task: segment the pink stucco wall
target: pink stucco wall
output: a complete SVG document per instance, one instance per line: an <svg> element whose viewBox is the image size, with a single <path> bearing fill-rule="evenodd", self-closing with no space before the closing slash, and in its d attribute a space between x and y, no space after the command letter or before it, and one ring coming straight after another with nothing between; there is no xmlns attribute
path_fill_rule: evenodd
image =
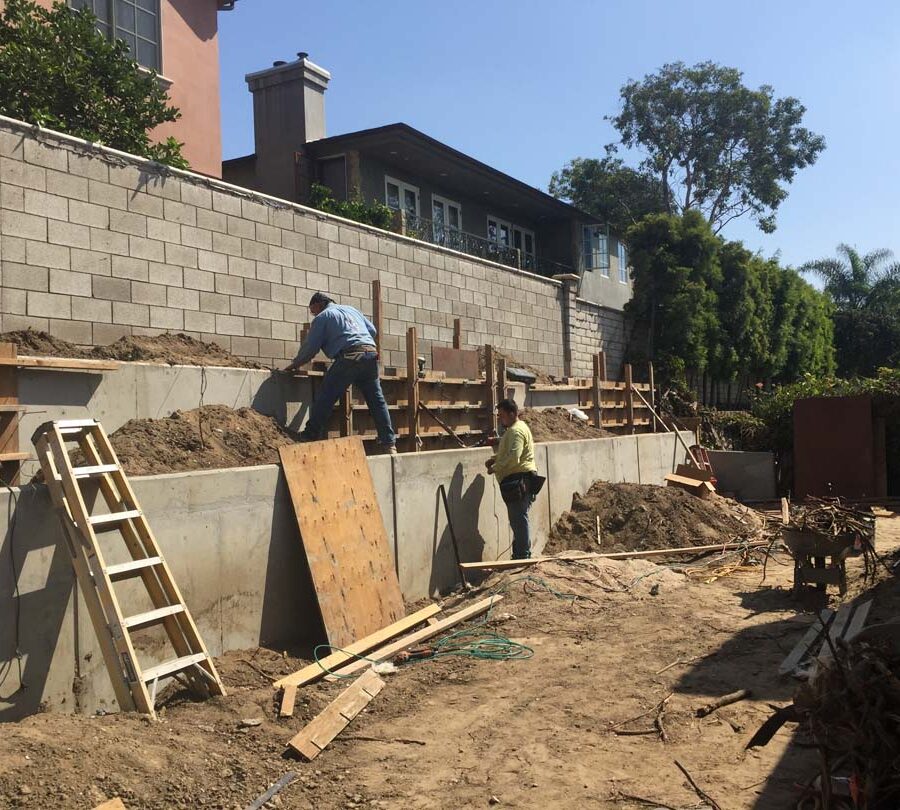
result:
<svg viewBox="0 0 900 810"><path fill-rule="evenodd" d="M162 75L172 82L169 93L173 104L181 110L182 116L178 122L160 127L152 134L162 139L171 135L185 144L184 152L194 171L220 177L222 152L221 139L219 64L217 29L217 0L162 0ZM36 0L39 4L49 8L54 0ZM0 12L4 6L4 0L0 0Z"/></svg>

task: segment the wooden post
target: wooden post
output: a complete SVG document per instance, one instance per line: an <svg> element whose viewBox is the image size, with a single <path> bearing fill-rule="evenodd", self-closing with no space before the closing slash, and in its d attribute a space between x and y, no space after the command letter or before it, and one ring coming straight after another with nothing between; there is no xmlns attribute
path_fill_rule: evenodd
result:
<svg viewBox="0 0 900 810"><path fill-rule="evenodd" d="M632 376L632 369L631 364L625 364L624 368L625 378L626 410L626 419L629 433L635 433L634 416L633 389Z"/></svg>
<svg viewBox="0 0 900 810"><path fill-rule="evenodd" d="M18 485L21 461L19 455L19 423L18 368L14 365L0 367L0 404L6 408L0 413L0 462L0 477L5 484ZM17 358L17 344L4 342L0 344L0 357L13 359Z"/></svg>
<svg viewBox="0 0 900 810"><path fill-rule="evenodd" d="M461 319L457 318L453 320L453 349L462 349L462 340Z"/></svg>
<svg viewBox="0 0 900 810"><path fill-rule="evenodd" d="M496 397L498 402L506 397L507 362L505 358L500 358L497 362L496 389ZM524 406L524 403L518 403L523 406Z"/></svg>
<svg viewBox="0 0 900 810"><path fill-rule="evenodd" d="M380 354L381 350L382 328L382 297L381 284L379 280L373 280L372 282L373 324L376 330L376 348Z"/></svg>
<svg viewBox="0 0 900 810"><path fill-rule="evenodd" d="M601 351L596 355L599 359L599 378L602 382L608 380L607 371L605 352Z"/></svg>
<svg viewBox="0 0 900 810"><path fill-rule="evenodd" d="M489 410L489 421L491 426L491 430L496 431L498 427L496 389L496 369L494 349L491 345L485 345L485 368L487 392L487 399Z"/></svg>
<svg viewBox="0 0 900 810"><path fill-rule="evenodd" d="M305 342L309 332L310 327L310 323L305 323L301 326L300 337L300 342L301 346Z"/></svg>
<svg viewBox="0 0 900 810"><path fill-rule="evenodd" d="M648 361L649 386L650 384L649 399L651 407L651 415L652 432L657 432L656 408L655 385L654 369L652 361Z"/></svg>
<svg viewBox="0 0 900 810"><path fill-rule="evenodd" d="M406 350L407 354L407 421L409 433L409 448L411 452L418 452L419 401L418 382L418 352L416 327L410 327L407 332Z"/></svg>
<svg viewBox="0 0 900 810"><path fill-rule="evenodd" d="M592 382L593 418L594 425L598 428L602 428L602 407L601 396L600 377L602 361L602 352L593 355L593 378Z"/></svg>
<svg viewBox="0 0 900 810"><path fill-rule="evenodd" d="M342 394L341 401L340 435L345 437L353 435L353 415L352 404L351 387L350 387Z"/></svg>

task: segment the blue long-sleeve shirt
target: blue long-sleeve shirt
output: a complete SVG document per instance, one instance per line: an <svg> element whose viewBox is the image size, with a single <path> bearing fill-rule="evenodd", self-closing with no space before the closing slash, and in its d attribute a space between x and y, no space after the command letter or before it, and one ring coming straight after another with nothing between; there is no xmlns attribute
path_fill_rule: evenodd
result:
<svg viewBox="0 0 900 810"><path fill-rule="evenodd" d="M363 345L374 346L376 333L374 325L358 310L353 307L331 303L313 319L309 332L294 361L294 365L300 366L311 361L320 350L331 360L350 346Z"/></svg>

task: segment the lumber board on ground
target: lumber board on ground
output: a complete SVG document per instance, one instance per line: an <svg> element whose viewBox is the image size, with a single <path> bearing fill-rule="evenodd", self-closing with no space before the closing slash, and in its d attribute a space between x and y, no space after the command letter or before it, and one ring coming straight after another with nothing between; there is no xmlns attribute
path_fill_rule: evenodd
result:
<svg viewBox="0 0 900 810"><path fill-rule="evenodd" d="M835 614L831 609L823 609L803 636L789 653L779 667L779 675L785 675L793 672L811 650L811 649L827 630Z"/></svg>
<svg viewBox="0 0 900 810"><path fill-rule="evenodd" d="M298 686L291 684L284 687L282 698L279 711L279 717L284 718L288 718L293 716L297 692Z"/></svg>
<svg viewBox="0 0 900 810"><path fill-rule="evenodd" d="M373 670L369 670L359 677L306 726L289 741L288 745L309 761L315 759L327 746L365 707L384 687L384 682Z"/></svg>
<svg viewBox="0 0 900 810"><path fill-rule="evenodd" d="M441 609L437 604L430 604L424 608L366 637L330 654L316 663L311 664L296 672L286 676L273 684L277 688L285 688L290 685L301 686L319 679L327 674L326 670L334 670L358 655L362 655L426 621L430 622Z"/></svg>
<svg viewBox="0 0 900 810"><path fill-rule="evenodd" d="M473 562L462 563L461 567L466 570L501 570L522 567L526 567L545 562L564 562L568 560L607 559L615 560L663 556L678 554L706 553L720 551L738 550L744 548L757 548L769 545L769 541L754 541L746 543L732 543L626 552L600 553L590 553L578 555L552 556L539 557L527 559Z"/></svg>
<svg viewBox="0 0 900 810"><path fill-rule="evenodd" d="M0 366L14 366L24 368L35 368L55 370L77 370L110 371L117 370L120 364L116 361L97 360L73 358L18 356L14 358L5 357L0 359Z"/></svg>
<svg viewBox="0 0 900 810"><path fill-rule="evenodd" d="M850 621L847 625L843 637L844 642L849 642L859 634L863 629L873 602L872 600L868 600L858 605Z"/></svg>
<svg viewBox="0 0 900 810"><path fill-rule="evenodd" d="M370 666L372 661L377 662L388 661L396 655L421 641L432 638L453 627L469 619L486 612L503 599L502 595L494 595L471 605L435 623L401 638L393 643L375 650L367 657L371 660L363 660L359 659L336 671L334 675L327 676L325 680L335 680Z"/></svg>
<svg viewBox="0 0 900 810"><path fill-rule="evenodd" d="M832 645L836 645L838 639L842 638L855 607L852 603L843 605L839 609L830 627L828 638L831 642L824 641L817 661L821 664L826 664L833 658L832 649Z"/></svg>
<svg viewBox="0 0 900 810"><path fill-rule="evenodd" d="M344 647L404 618L404 605L370 471L367 465L363 442L358 436L333 440L282 446L279 450L328 641L333 646Z"/></svg>

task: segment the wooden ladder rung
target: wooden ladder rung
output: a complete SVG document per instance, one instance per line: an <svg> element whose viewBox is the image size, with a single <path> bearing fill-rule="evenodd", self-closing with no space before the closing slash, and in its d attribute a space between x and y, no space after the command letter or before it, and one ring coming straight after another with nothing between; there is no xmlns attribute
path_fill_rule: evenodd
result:
<svg viewBox="0 0 900 810"><path fill-rule="evenodd" d="M114 464L106 464L102 465L77 467L73 468L74 478L81 479L97 477L104 474L116 472L119 468Z"/></svg>
<svg viewBox="0 0 900 810"><path fill-rule="evenodd" d="M140 517L142 513L137 509L119 512L99 515L89 517L89 522L94 529L102 531L113 528L118 524L125 521Z"/></svg>
<svg viewBox="0 0 900 810"><path fill-rule="evenodd" d="M142 676L145 683L148 683L160 678L179 672L208 659L207 655L203 653L196 653L165 662L159 665L144 670Z"/></svg>
<svg viewBox="0 0 900 810"><path fill-rule="evenodd" d="M158 556L154 556L124 563L107 566L106 572L112 582L118 581L139 575L141 570L158 565L162 564L162 558Z"/></svg>
<svg viewBox="0 0 900 810"><path fill-rule="evenodd" d="M166 618L173 615L184 612L185 608L182 604L167 606L128 617L125 617L122 622L123 626L129 629L137 629L149 626L160 622Z"/></svg>

